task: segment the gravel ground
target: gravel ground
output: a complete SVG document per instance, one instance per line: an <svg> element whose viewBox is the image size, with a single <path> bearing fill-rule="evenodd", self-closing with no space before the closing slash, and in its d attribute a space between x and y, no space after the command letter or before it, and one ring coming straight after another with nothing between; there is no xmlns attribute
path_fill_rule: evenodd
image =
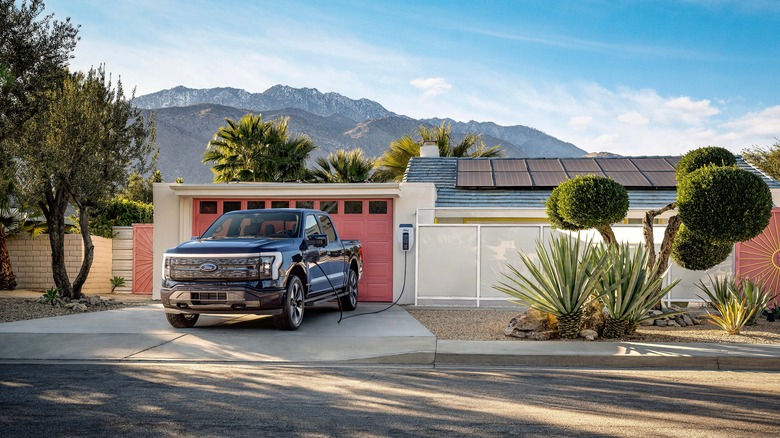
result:
<svg viewBox="0 0 780 438"><path fill-rule="evenodd" d="M132 301L123 302L119 301L110 301L97 305L87 305L86 310L82 312L71 309L60 307L56 307L49 304L39 303L35 298L14 298L0 297L0 323L59 316L88 312L118 309L126 307L149 304L152 300L146 300L140 301L136 299Z"/></svg>
<svg viewBox="0 0 780 438"><path fill-rule="evenodd" d="M513 316L517 314L519 310L491 309L446 310L433 309L407 308L406 310L441 340L477 340L533 342L536 341L504 336L504 330ZM693 342L726 343L780 344L780 321L770 322L762 317L755 326L745 327L740 335L729 335L724 331L710 323L685 328L640 326L635 334L618 339L597 339L602 342L661 342L682 343Z"/></svg>

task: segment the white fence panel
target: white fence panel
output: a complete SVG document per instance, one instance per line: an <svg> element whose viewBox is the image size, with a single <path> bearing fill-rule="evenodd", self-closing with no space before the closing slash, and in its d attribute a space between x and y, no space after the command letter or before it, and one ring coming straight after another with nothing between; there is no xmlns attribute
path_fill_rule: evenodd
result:
<svg viewBox="0 0 780 438"><path fill-rule="evenodd" d="M417 290L424 290L426 298L456 301L476 298L475 292L477 287L478 248L477 243L477 228L470 226L419 226L418 230L417 249L418 247Z"/></svg>

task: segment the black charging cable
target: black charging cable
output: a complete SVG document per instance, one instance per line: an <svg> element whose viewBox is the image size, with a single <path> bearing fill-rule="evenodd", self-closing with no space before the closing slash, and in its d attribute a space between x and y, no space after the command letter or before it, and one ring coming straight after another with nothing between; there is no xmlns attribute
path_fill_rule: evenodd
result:
<svg viewBox="0 0 780 438"><path fill-rule="evenodd" d="M398 298L390 305L385 308L376 311L357 314L349 315L345 317L339 319L339 324L342 319L346 319L359 316L376 314L381 313L395 306L399 302L403 295L405 288L406 281L407 277L407 259L408 251L404 251L404 267L403 282L401 291Z"/></svg>
<svg viewBox="0 0 780 438"><path fill-rule="evenodd" d="M340 313L340 317L337 323L341 322L343 318L343 310L341 301L338 292L332 283L326 272L324 270L316 261L312 260L312 261L320 270L323 274L330 285L331 289L335 294L339 309Z"/></svg>

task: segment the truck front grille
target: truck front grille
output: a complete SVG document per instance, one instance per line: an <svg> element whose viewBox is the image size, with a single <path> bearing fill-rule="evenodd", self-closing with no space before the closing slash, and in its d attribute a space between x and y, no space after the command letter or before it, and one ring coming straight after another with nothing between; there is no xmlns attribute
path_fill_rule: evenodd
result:
<svg viewBox="0 0 780 438"><path fill-rule="evenodd" d="M204 280L255 280L259 278L259 269L260 257L203 258L171 257L168 261L170 269L170 279L181 281Z"/></svg>
<svg viewBox="0 0 780 438"><path fill-rule="evenodd" d="M227 293L223 292L190 292L190 300L193 305L218 304L226 304L227 300Z"/></svg>

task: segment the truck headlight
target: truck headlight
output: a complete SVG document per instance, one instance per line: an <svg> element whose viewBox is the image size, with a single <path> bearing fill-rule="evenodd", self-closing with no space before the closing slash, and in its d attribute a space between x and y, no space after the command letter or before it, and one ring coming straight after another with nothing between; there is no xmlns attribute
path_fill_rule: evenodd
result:
<svg viewBox="0 0 780 438"><path fill-rule="evenodd" d="M259 260L258 271L260 279L271 278L274 276L274 266L275 256L261 256Z"/></svg>

